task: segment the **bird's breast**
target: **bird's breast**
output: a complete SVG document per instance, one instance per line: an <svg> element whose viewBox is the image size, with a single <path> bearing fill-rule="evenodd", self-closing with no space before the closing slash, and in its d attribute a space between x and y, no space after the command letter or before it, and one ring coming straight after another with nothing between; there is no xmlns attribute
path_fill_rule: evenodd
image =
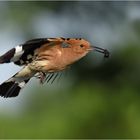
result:
<svg viewBox="0 0 140 140"><path fill-rule="evenodd" d="M73 49L63 48L65 49L58 47L51 47L53 48L45 49L44 50L42 49L38 54L38 60L42 62L44 66L42 69L43 69L43 71L49 72L53 72L60 71L67 68L68 66L72 64L76 61L80 59L80 57L71 50Z"/></svg>

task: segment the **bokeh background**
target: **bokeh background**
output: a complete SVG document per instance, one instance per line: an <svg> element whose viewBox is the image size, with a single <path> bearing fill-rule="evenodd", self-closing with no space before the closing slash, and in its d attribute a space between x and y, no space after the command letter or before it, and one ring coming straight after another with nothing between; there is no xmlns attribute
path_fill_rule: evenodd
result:
<svg viewBox="0 0 140 140"><path fill-rule="evenodd" d="M16 2L0 1L0 54L2 54L13 47L30 39L44 37L69 37L84 38L91 42L94 45L108 49L111 53L111 57L108 59L104 59L102 54L93 52L75 64L63 74L62 78L58 82L57 80L52 84L48 84L40 85L38 80L34 79L25 87L17 98L6 99L0 98L0 138L71 138L140 138L140 1L135 2L127 1L123 2L113 1L106 2L100 1L92 1L88 2L82 1L71 2L67 1L58 2L60 1L28 2ZM12 75L21 69L13 64L5 64L0 66L0 83L6 80Z"/></svg>

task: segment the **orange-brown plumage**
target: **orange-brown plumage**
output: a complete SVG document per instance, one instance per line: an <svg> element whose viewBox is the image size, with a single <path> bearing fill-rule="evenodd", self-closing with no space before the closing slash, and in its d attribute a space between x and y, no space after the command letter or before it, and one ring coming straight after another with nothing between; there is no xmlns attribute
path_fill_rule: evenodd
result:
<svg viewBox="0 0 140 140"><path fill-rule="evenodd" d="M59 39L59 41L52 40L54 41L53 47L52 44L44 44L41 48L37 49L35 53L38 54L36 61L39 61L40 66L42 61L43 61L44 68L43 66L42 68L43 72L54 72L62 70L66 68L70 65L76 61L77 61L88 53L92 49L90 45L90 43L83 39L79 40L74 39L66 40ZM66 47L61 46L64 44L61 43L66 43L65 45L69 45ZM46 62L46 65L44 65L44 62ZM37 68L34 69L37 70ZM40 67L39 70L40 72Z"/></svg>

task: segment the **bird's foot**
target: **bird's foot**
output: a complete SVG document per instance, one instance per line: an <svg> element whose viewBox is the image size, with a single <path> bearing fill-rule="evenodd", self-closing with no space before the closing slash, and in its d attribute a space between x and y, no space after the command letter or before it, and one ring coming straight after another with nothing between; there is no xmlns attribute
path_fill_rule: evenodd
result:
<svg viewBox="0 0 140 140"><path fill-rule="evenodd" d="M34 76L39 79L41 84L44 84L46 77L46 73L42 72L40 72L36 75Z"/></svg>

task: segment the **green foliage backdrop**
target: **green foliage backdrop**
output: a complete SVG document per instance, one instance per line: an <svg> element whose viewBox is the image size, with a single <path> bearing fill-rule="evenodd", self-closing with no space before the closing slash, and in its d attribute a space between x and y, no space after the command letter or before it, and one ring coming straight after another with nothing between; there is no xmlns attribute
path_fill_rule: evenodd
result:
<svg viewBox="0 0 140 140"><path fill-rule="evenodd" d="M140 138L140 85L140 43L139 39L140 31L140 16L136 13L140 12L140 2L79 2L47 2L0 2L0 30L1 44L0 52L3 53L14 45L22 43L28 39L40 37L55 37L59 36L68 37L81 37L86 38L92 43L110 50L112 56L108 59L105 59L99 54L93 52L72 66L68 74L64 75L62 79L51 85L46 84L41 86L34 80L26 87L16 99L0 99L1 104L0 111L0 139L7 138L57 138ZM0 68L1 82L9 77L10 73L15 72L13 68L15 65L6 65ZM4 74L1 73L5 70Z"/></svg>

